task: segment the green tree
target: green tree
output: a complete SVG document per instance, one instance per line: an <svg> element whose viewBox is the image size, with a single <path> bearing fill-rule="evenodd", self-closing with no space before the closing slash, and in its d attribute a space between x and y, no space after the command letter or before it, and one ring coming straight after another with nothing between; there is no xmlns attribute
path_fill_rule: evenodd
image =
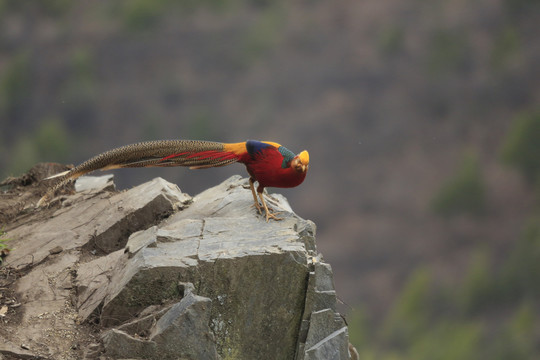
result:
<svg viewBox="0 0 540 360"><path fill-rule="evenodd" d="M9 174L18 175L28 170L36 163L40 161L66 161L71 145L70 136L59 118L50 118L44 120L41 124L32 134L20 138L12 150L11 162L9 168Z"/></svg>
<svg viewBox="0 0 540 360"><path fill-rule="evenodd" d="M17 118L25 103L30 98L30 86L31 82L30 71L30 64L29 57L26 52L22 52L12 58L5 69L0 76L0 110L6 118L10 118L12 122Z"/></svg>
<svg viewBox="0 0 540 360"><path fill-rule="evenodd" d="M404 346L409 343L422 334L429 328L431 313L430 309L431 301L430 297L432 281L429 271L425 267L415 271L411 276L398 298L384 325L383 336L393 344L399 346Z"/></svg>
<svg viewBox="0 0 540 360"><path fill-rule="evenodd" d="M499 298L508 301L519 301L526 298L531 298L540 299L540 224L538 217L534 217L526 228L524 233L512 251L509 258L502 267L500 277L499 289L500 293Z"/></svg>
<svg viewBox="0 0 540 360"><path fill-rule="evenodd" d="M379 34L378 41L378 46L383 55L390 57L395 55L401 51L404 46L405 37L404 30L400 27L395 25L391 25L382 29Z"/></svg>
<svg viewBox="0 0 540 360"><path fill-rule="evenodd" d="M452 73L464 69L470 60L470 46L467 32L459 30L449 29L440 29L434 32L431 36L427 61L428 69L433 75L438 75Z"/></svg>
<svg viewBox="0 0 540 360"><path fill-rule="evenodd" d="M34 138L35 145L38 152L40 161L61 161L66 159L70 146L70 137L61 120L57 118L49 118L44 121L35 133Z"/></svg>
<svg viewBox="0 0 540 360"><path fill-rule="evenodd" d="M481 173L478 159L476 155L472 153L467 153L463 158L459 167L455 175L443 184L441 188L434 197L431 204L432 209L437 213L441 215L455 215L464 213L476 215L482 213L485 207L485 185Z"/></svg>
<svg viewBox="0 0 540 360"><path fill-rule="evenodd" d="M489 253L485 250L476 253L471 264L471 267L463 281L457 294L457 305L463 314L472 314L491 305L495 296L496 283L491 264L491 258Z"/></svg>
<svg viewBox="0 0 540 360"><path fill-rule="evenodd" d="M537 344L537 332L538 328L535 323L536 316L533 305L525 301L515 312L514 316L509 320L500 333L491 349L492 355L487 358L498 360L525 360L537 358L538 354L536 350Z"/></svg>
<svg viewBox="0 0 540 360"><path fill-rule="evenodd" d="M347 321L348 325L350 342L355 345L358 349L362 349L369 346L370 334L369 328L366 317L365 312L359 309L354 309L352 313L347 317Z"/></svg>
<svg viewBox="0 0 540 360"><path fill-rule="evenodd" d="M491 54L491 63L494 70L498 71L503 70L517 58L521 50L521 39L517 27L508 25L501 30L495 36L493 47Z"/></svg>
<svg viewBox="0 0 540 360"><path fill-rule="evenodd" d="M410 347L408 359L421 360L476 360L481 358L480 353L483 328L479 325L471 322L442 319L437 322L431 329L415 339Z"/></svg>
<svg viewBox="0 0 540 360"><path fill-rule="evenodd" d="M530 183L536 183L540 178L540 111L530 111L520 114L515 118L507 135L506 140L502 148L501 154L501 158L503 162L519 170Z"/></svg>

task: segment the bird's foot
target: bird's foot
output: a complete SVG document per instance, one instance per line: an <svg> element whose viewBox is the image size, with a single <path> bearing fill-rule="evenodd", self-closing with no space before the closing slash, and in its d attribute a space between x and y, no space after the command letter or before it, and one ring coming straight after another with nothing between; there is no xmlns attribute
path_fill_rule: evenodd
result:
<svg viewBox="0 0 540 360"><path fill-rule="evenodd" d="M280 212L275 212L273 213L268 210L266 212L266 222L270 222L269 221L270 218L275 220L278 221L282 220L283 218L278 217L275 215L282 213Z"/></svg>
<svg viewBox="0 0 540 360"><path fill-rule="evenodd" d="M281 220L283 219L276 216L276 215L282 212L271 212L267 205L263 195L262 191L258 193L261 203L260 205L258 201L253 187L252 186L252 191L254 199L254 204L259 212L262 216L264 210L266 221L267 222L269 222L269 219L273 219L277 221Z"/></svg>
<svg viewBox="0 0 540 360"><path fill-rule="evenodd" d="M259 205L261 204L255 203L254 202L251 206L251 207L255 207L257 210L258 214L263 214L263 208Z"/></svg>
<svg viewBox="0 0 540 360"><path fill-rule="evenodd" d="M269 222L269 219L273 219L277 221L282 220L282 218L275 216L277 215L281 213L282 213L282 211L274 212L270 211L270 208L268 211L264 209L261 205L257 203L253 203L251 207L253 207L257 209L258 214L263 215L264 213L267 222Z"/></svg>

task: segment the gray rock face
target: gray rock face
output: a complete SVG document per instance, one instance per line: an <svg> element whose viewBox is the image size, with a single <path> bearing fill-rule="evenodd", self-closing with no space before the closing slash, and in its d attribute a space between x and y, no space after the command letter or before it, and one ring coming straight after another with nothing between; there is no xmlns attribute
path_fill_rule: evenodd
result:
<svg viewBox="0 0 540 360"><path fill-rule="evenodd" d="M256 212L246 179L235 176L193 198L181 193L176 186L159 178L122 193L92 192L92 185L84 185L84 192L71 196L45 222L12 229L9 234L17 243L17 250L7 258L9 266L27 269L26 274L16 281L16 288L22 300L20 323L13 325L14 332L6 344L28 343L28 352L47 358L85 358L178 359L349 359L347 327L336 309L336 297L330 265L322 262L316 251L314 224L296 216L282 195L268 197L269 206L282 212L283 221L266 223ZM70 342L44 340L43 332L60 324L71 333ZM102 189L111 189L109 181L85 181ZM98 323L98 330L88 331L89 323Z"/></svg>
<svg viewBox="0 0 540 360"><path fill-rule="evenodd" d="M211 299L198 296L188 291L180 301L160 311L154 312L137 320L104 332L102 338L106 355L113 358L175 359L218 359L215 342L215 338L209 327Z"/></svg>

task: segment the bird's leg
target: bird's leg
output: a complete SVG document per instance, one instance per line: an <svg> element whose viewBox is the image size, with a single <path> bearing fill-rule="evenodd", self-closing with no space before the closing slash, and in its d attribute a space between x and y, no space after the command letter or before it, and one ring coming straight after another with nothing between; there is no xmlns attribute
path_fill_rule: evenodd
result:
<svg viewBox="0 0 540 360"><path fill-rule="evenodd" d="M254 200L254 205L257 209L260 215L261 214L263 213L263 208L266 215L266 221L268 222L270 218L271 218L278 221L282 219L275 216L280 213L279 212L273 213L271 213L266 204L263 194L262 189L258 189L262 191L257 191L261 200L262 206L262 208L258 201L254 185L255 180L254 179L250 177L249 182L251 190Z"/></svg>
<svg viewBox="0 0 540 360"><path fill-rule="evenodd" d="M262 203L264 209L266 214L266 222L268 222L270 218L271 218L277 221L281 220L283 219L276 216L276 215L280 213L280 212L271 213L268 208L264 199L263 193L262 191L258 193Z"/></svg>
<svg viewBox="0 0 540 360"><path fill-rule="evenodd" d="M262 209L258 201L255 190L254 183L254 179L250 177L249 180L249 182L251 190L254 200L254 204L257 209L259 214L262 214Z"/></svg>

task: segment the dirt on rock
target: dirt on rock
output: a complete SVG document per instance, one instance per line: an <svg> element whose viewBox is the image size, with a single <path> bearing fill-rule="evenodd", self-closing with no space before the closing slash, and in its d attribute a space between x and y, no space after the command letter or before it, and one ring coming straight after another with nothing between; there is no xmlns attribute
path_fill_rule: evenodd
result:
<svg viewBox="0 0 540 360"><path fill-rule="evenodd" d="M38 163L26 173L18 177L9 177L0 183L0 228L4 230L18 226L20 223L25 221L26 215L34 213L35 205L37 202L45 193L54 180L45 180L46 178L63 171L69 170L72 166L55 163ZM61 189L60 193L73 192L73 187L68 185L65 189ZM38 220L34 216L33 220ZM42 213L47 215L47 212Z"/></svg>
<svg viewBox="0 0 540 360"><path fill-rule="evenodd" d="M96 332L92 325L81 326L76 320L77 313L74 304L67 300L60 311L56 310L49 312L45 311L34 316L27 317L24 326L31 327L30 321L34 318L35 324L46 322L60 326L51 326L42 338L43 353L34 347L31 350L22 338L18 343L8 342L13 336L13 328L22 325L25 315L23 294L16 292L17 281L32 271L32 267L9 266L9 250L12 246L10 242L10 230L25 225L37 224L50 217L52 212L58 208L58 202L52 204L46 209L35 209L35 205L40 198L47 190L53 181L43 180L57 173L70 169L70 166L53 163L38 163L26 173L19 177L10 177L0 183L0 221L1 239L6 248L2 249L2 260L0 268L0 337L1 341L0 359L6 360L31 359L50 359L46 350L54 343L68 343L69 353L63 354L61 359L79 359L83 357L83 350L94 341ZM73 192L73 186L68 186L58 192L65 194ZM74 288L67 288L66 291L74 293ZM51 253L51 261L56 254Z"/></svg>

